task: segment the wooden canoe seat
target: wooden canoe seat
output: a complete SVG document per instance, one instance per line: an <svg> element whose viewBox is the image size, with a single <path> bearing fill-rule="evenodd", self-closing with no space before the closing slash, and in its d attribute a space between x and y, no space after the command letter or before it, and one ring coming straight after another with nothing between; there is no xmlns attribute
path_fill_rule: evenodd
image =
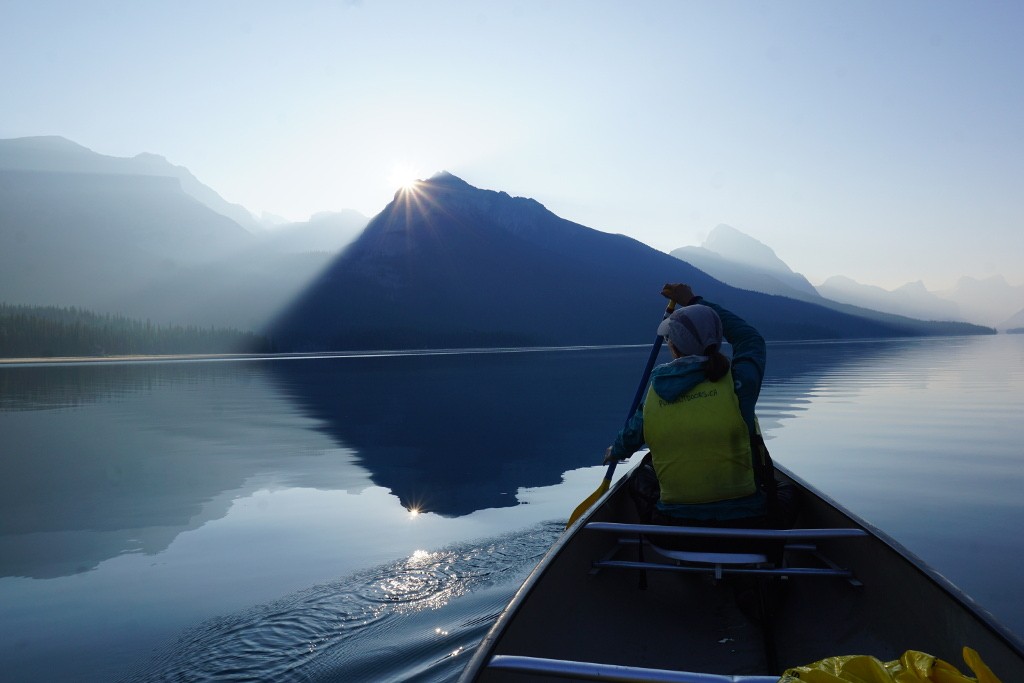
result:
<svg viewBox="0 0 1024 683"><path fill-rule="evenodd" d="M778 676L748 675L724 675L646 668L509 655L494 655L487 668L520 673L535 674L542 676L556 676L563 679L599 681L628 681L632 683L777 683Z"/></svg>
<svg viewBox="0 0 1024 683"><path fill-rule="evenodd" d="M822 576L846 578L856 583L850 570L836 566L818 553L815 541L827 539L868 537L867 531L859 528L805 529L745 529L710 527L697 527L607 522L592 522L585 525L586 530L618 534L619 545L635 545L640 544L673 563L617 560L612 555L592 562L595 568L622 568L705 573L712 573L718 579L724 574L747 574L769 576ZM776 566L770 562L768 554L761 550L766 543L782 544L786 551L814 553L825 567L794 567ZM750 552L738 551L704 551L699 548L679 550L660 545L658 539L704 539L735 542L742 546L744 541L750 541L753 546Z"/></svg>

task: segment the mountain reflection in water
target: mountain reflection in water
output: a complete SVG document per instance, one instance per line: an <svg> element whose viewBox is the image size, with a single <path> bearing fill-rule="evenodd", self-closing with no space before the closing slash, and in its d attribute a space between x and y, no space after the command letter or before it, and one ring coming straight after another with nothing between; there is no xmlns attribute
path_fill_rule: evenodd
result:
<svg viewBox="0 0 1024 683"><path fill-rule="evenodd" d="M305 680L384 671L393 679L421 674L396 668L401 660L439 681L459 666L447 653L472 646L565 516L600 481L602 451L622 423L647 354L646 347L628 348L253 359L197 362L0 366L0 606L0 662L14 680L114 680L125 671L170 673L167 678L226 670L277 671ZM1022 521L1019 416L1024 400L1023 339L998 337L772 344L758 413L776 459L897 538L1017 630L1024 629L1024 599L1016 577L1024 542L1015 531ZM346 626L367 594L404 608L362 630ZM521 564L483 560L485 552L505 559L530 546ZM480 561L489 578L478 584Z"/></svg>
<svg viewBox="0 0 1024 683"><path fill-rule="evenodd" d="M0 486L0 576L52 577L85 571L124 552L159 553L181 533L223 516L232 500L267 484L358 491L373 484L392 491L407 509L455 517L483 509L516 505L518 489L557 484L567 470L599 464L603 451L621 425L646 360L647 347L562 351L424 354L255 360L234 362L98 363L0 368L0 403L6 471ZM799 386L845 362L863 362L891 347L891 342L858 346L856 355L773 349L768 370L771 382ZM799 410L799 396L789 395L781 410Z"/></svg>

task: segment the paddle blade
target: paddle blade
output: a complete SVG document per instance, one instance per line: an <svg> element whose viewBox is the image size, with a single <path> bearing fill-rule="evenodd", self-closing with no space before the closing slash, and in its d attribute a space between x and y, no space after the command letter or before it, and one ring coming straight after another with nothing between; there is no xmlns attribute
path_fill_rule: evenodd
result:
<svg viewBox="0 0 1024 683"><path fill-rule="evenodd" d="M610 479L604 478L596 490L575 509L570 516L566 526L568 528L593 506L609 489L610 485Z"/></svg>

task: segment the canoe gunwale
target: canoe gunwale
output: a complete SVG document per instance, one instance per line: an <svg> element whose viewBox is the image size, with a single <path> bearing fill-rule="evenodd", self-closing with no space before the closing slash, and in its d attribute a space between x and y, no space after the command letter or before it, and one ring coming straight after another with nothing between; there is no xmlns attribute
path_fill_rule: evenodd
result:
<svg viewBox="0 0 1024 683"><path fill-rule="evenodd" d="M1024 663L1024 640L1001 624L993 615L918 556L878 528L862 519L782 466L775 465L780 477L791 481L832 514L836 515L853 528L861 530L897 556L925 582L940 590L958 609L971 617L975 623L1012 653L1020 662ZM634 464L629 473L618 479L594 505L576 520L548 550L533 569L477 647L458 680L462 683L474 683L489 670L488 664L498 651L499 644L504 634L530 596L545 577L565 548L574 542L592 520L626 484L636 466ZM502 657L515 656L511 653L502 653ZM605 526L609 522L598 522Z"/></svg>
<svg viewBox="0 0 1024 683"><path fill-rule="evenodd" d="M633 682L652 683L778 683L778 676L740 676L722 675L621 666L508 655L494 655L491 668L507 671L513 671L551 676L561 675L577 680Z"/></svg>
<svg viewBox="0 0 1024 683"><path fill-rule="evenodd" d="M493 651L506 627L514 618L520 606L560 553L584 528L597 509L623 486L630 475L629 472L614 482L595 504L574 522L545 553L512 598L478 646L459 679L459 683L470 683L476 679L479 673L485 669L492 656Z"/></svg>
<svg viewBox="0 0 1024 683"><path fill-rule="evenodd" d="M1024 639L1008 629L990 612L946 577L915 553L880 529L849 510L830 497L784 467L775 462L776 471L819 499L825 504L864 530L871 536L881 542L944 592L954 601L970 613L1009 648L1015 651L1020 658L1024 660Z"/></svg>

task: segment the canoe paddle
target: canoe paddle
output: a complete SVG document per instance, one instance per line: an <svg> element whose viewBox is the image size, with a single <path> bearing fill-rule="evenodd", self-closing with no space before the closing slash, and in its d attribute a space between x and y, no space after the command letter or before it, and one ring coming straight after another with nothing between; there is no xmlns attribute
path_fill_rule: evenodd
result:
<svg viewBox="0 0 1024 683"><path fill-rule="evenodd" d="M626 418L626 425L638 408L644 396L648 381L655 364L664 339L658 334L654 342L646 365L631 406ZM601 498L604 493L608 491L618 461L612 460L600 485L593 493L575 508L568 520L566 528L570 526ZM670 299L664 313L663 319L668 317L674 309L676 302Z"/></svg>

